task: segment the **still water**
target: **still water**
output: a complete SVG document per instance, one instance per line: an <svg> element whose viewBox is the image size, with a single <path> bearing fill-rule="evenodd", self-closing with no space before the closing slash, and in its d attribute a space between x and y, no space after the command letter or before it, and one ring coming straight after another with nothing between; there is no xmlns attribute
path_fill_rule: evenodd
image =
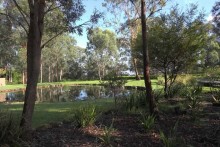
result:
<svg viewBox="0 0 220 147"><path fill-rule="evenodd" d="M132 90L120 89L112 89L106 88L102 86L65 86L63 87L55 87L45 88L41 88L37 90L37 102L62 102L80 100L94 99L105 98L111 98L119 96L125 96L130 94ZM18 92L0 93L0 102L16 102L14 101L20 102L24 101L24 97L25 91L16 91Z"/></svg>

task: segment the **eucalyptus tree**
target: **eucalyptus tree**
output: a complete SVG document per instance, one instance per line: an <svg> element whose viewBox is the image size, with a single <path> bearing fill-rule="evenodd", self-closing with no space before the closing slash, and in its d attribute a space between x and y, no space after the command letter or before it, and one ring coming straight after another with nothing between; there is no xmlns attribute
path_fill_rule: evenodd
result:
<svg viewBox="0 0 220 147"><path fill-rule="evenodd" d="M135 52L133 52L133 47L134 41L137 35L138 30L140 22L138 19L140 16L140 1L135 1L137 2L132 1L132 2L129 0L105 0L104 4L103 4L107 9L114 17L114 18L109 21L110 20L106 20L107 24L108 25L112 27L113 26L114 26L116 30L120 35L120 40L119 38L120 44L120 48L128 49L127 53L128 52L130 52L131 56L131 60L132 66L135 72L136 78L137 80L141 80L140 79L138 68L137 69L139 59L135 56ZM134 8L134 5L132 3L133 2L137 5Z"/></svg>
<svg viewBox="0 0 220 147"><path fill-rule="evenodd" d="M43 69L44 73L42 73L42 77L44 77L44 80L48 79L48 82L61 81L63 76L68 69L68 62L73 58L77 56L72 53L76 50L75 44L76 46L76 41L68 34L64 34L62 35L61 35L56 38L49 43L48 44L43 51L42 60L42 71Z"/></svg>
<svg viewBox="0 0 220 147"><path fill-rule="evenodd" d="M82 79L86 77L86 73L90 70L92 69L88 68L87 72L86 69L86 50L87 49L83 48L77 46L74 46L74 49L68 52L68 54L66 56L66 64L67 64L65 73L64 74L64 78L71 79Z"/></svg>
<svg viewBox="0 0 220 147"><path fill-rule="evenodd" d="M1 14L6 16L23 28L27 35L27 85L25 95L25 100L22 115L21 123L20 125L26 134L26 137L31 134L27 133L31 131L32 117L34 109L36 97L36 91L39 73L40 72L41 52L43 47L56 37L65 32L71 32L81 34L82 32L82 27L92 22L96 23L101 14L99 13L94 13L89 20L84 23L77 25L77 22L85 11L84 7L81 0L73 0L69 1L63 0L30 0L24 1L10 0L11 8L15 9L19 11L19 17L15 17L9 13L8 14L9 10L6 6L5 9ZM46 29L45 26L53 27L53 25L48 25L46 21L46 16L56 18L56 20L60 20L58 25L56 27L58 32L47 40L42 40L44 33ZM58 15L58 13L52 13L58 9L63 15ZM6 3L10 2L5 0L1 6L4 7Z"/></svg>
<svg viewBox="0 0 220 147"><path fill-rule="evenodd" d="M114 61L117 61L118 56L118 52L116 36L112 31L106 30L101 30L100 28L97 28L89 30L88 34L88 38L89 42L87 45L87 53L90 57L90 59L96 63L98 70L98 76L101 81L103 77L104 77L107 71L106 68L109 67L114 67Z"/></svg>

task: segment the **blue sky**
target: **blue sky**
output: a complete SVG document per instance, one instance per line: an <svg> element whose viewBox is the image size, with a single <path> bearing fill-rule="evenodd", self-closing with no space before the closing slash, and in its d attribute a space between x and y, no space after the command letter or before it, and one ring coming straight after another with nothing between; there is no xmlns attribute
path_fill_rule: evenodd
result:
<svg viewBox="0 0 220 147"><path fill-rule="evenodd" d="M169 11L169 8L174 5L179 4L180 7L184 9L185 8L190 4L193 3L198 4L199 10L204 10L207 16L206 16L209 21L211 18L211 10L217 0L170 0L170 1L167 5L163 10L165 11ZM100 11L105 13L105 17L107 17L107 13L108 13L106 9L102 7L102 4L104 0L85 0L83 1L85 6L86 12L83 16L82 18L82 22L88 20L90 16L95 8ZM85 30L82 36L74 35L74 36L77 41L77 45L85 48L87 43L87 37L86 32ZM104 25L100 24L98 24L102 26Z"/></svg>

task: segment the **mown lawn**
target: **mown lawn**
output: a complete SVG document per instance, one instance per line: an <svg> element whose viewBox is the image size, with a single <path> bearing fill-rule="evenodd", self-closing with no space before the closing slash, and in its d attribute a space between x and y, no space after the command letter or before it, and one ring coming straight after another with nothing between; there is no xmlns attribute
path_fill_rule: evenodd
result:
<svg viewBox="0 0 220 147"><path fill-rule="evenodd" d="M46 124L54 122L60 122L66 119L71 116L71 112L73 112L77 109L88 104L90 105L94 105L97 109L98 112L102 112L114 107L114 100L112 99L96 99L98 100L84 101L65 102L53 103L36 103L34 112L33 121L33 127L35 128L43 125ZM23 107L23 103L13 103L9 104L5 103L6 104L2 103L0 105L0 110L6 110L12 112L12 115L19 119L19 118L21 115Z"/></svg>

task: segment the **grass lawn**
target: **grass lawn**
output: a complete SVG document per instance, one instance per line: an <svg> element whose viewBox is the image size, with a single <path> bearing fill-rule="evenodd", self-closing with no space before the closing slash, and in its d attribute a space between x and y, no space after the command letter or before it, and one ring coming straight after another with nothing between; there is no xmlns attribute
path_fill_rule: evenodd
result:
<svg viewBox="0 0 220 147"><path fill-rule="evenodd" d="M33 126L34 128L53 122L60 122L66 119L70 116L71 113L70 112L75 110L79 108L88 104L96 106L98 112L102 112L109 109L114 107L114 100L112 99L96 99L98 100L84 101L65 102L53 103L36 103L34 112L33 121ZM23 107L23 103L19 103L5 104L1 103L3 104L0 104L0 110L7 110L11 112L13 116L20 117L22 112Z"/></svg>
<svg viewBox="0 0 220 147"><path fill-rule="evenodd" d="M90 81L71 81L61 82L45 83L38 83L39 88L40 87L43 86L47 87L47 86L64 85L91 85L95 84L96 85L100 84L99 80L94 80ZM8 85L0 87L0 92L3 91L16 90L25 89L26 87L26 85L21 84L18 84L14 85ZM126 84L124 85L127 86L137 86L144 87L144 80L128 80ZM151 80L153 89L161 88L162 87L157 85L157 80L153 79L155 80Z"/></svg>

